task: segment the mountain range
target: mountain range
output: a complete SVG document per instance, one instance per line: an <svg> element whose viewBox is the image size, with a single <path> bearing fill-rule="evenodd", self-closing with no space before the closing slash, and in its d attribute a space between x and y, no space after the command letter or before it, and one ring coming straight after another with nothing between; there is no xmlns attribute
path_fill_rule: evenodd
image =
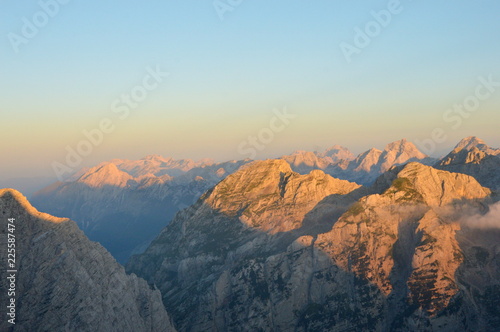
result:
<svg viewBox="0 0 500 332"><path fill-rule="evenodd" d="M133 256L126 269L138 274L161 289L166 307L181 331L237 330L242 331L341 331L346 330L409 331L459 331L492 330L500 323L499 298L500 257L498 249L500 229L480 229L461 221L463 214L486 215L497 206L490 190L482 186L471 176L439 170L415 162L392 168L368 188L343 180L335 179L318 169L305 176L294 172L285 160L255 161L244 166L203 195L197 203L179 213L142 254Z"/></svg>
<svg viewBox="0 0 500 332"><path fill-rule="evenodd" d="M142 252L163 227L167 225L177 212L193 204L205 192L251 160L232 161L217 163L209 159L195 161L187 159L176 160L155 155L151 155L139 160L128 160L114 159L91 168L82 169L65 182L56 182L35 193L31 200L34 206L50 214L68 217L75 221L90 239L101 243L120 263L125 263L132 254ZM361 185L370 185L382 174L392 167L414 161L428 165L447 162L431 158L419 151L414 144L404 139L387 145L383 151L373 148L355 157L347 148L336 145L322 152L297 151L292 154L280 158L290 164L293 171L302 174L307 174L313 170L320 170L336 178L354 182ZM483 149L485 156L492 156L474 164L458 162L464 169L436 165L437 168L460 172L475 176L487 187L491 187L487 182L493 179L496 184L500 183L500 175L491 176L499 162L498 154L477 138L469 137L460 142L455 151L462 146L466 149ZM483 171L485 175L475 174Z"/></svg>
<svg viewBox="0 0 500 332"><path fill-rule="evenodd" d="M20 193L9 189L0 191L0 206L4 215L19 218L19 286L22 295L19 299L20 330L98 330L211 331L494 331L500 324L500 210L498 165L500 152L476 137L463 139L445 158L434 160L422 153L410 142L403 140L389 144L383 151L372 149L355 157L345 148L335 146L322 153L299 151L283 158L255 161L246 160L218 163L208 160L197 162L150 156L138 161L114 160L81 171L68 181L49 186L35 196L38 209L60 216L76 215L80 220L61 219L36 211ZM124 270L103 247L90 241L85 234L93 235L123 263L132 254ZM90 307L95 301L100 310L93 312ZM3 279L1 292L6 292L7 282ZM2 230L5 239L6 225Z"/></svg>
<svg viewBox="0 0 500 332"><path fill-rule="evenodd" d="M223 163L216 163L209 161L196 162L189 160L176 160L163 158L159 156L149 156L143 159L135 161L115 159L81 171L66 182L57 182L36 193L32 198L33 205L42 210L54 215L65 216L75 220L79 226L91 240L99 242L110 251L117 260L124 263L132 253L142 251L158 233L169 222L176 212L194 203L198 197L223 178L237 169L247 161L231 161Z"/></svg>
<svg viewBox="0 0 500 332"><path fill-rule="evenodd" d="M287 161L291 165L293 170L300 173L307 173L314 169L321 169L326 173L338 178L356 182L363 185L369 185L373 183L379 175L387 171L393 166L400 165L413 161L417 161L426 165L430 165L436 162L436 159L430 157L419 151L415 145L405 139L390 143L386 146L383 151L373 148L362 153L356 157L346 148L336 145L322 153L303 151L299 151L281 158Z"/></svg>

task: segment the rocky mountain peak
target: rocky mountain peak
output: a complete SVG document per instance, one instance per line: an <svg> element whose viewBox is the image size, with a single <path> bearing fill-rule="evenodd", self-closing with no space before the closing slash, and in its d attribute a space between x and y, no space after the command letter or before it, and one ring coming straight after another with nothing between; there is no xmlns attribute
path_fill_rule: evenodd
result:
<svg viewBox="0 0 500 332"><path fill-rule="evenodd" d="M500 149L494 149L488 146L485 141L474 136L470 136L465 138L460 141L452 152L453 153L457 153L463 150L467 151L471 151L478 150L487 154L494 155L500 155Z"/></svg>
<svg viewBox="0 0 500 332"><path fill-rule="evenodd" d="M324 160L315 153L310 151L297 150L290 155L282 156L281 159L293 166L295 170L301 173L306 173L315 168L324 169L328 165L328 161Z"/></svg>
<svg viewBox="0 0 500 332"><path fill-rule="evenodd" d="M78 179L78 182L83 183L91 187L101 187L106 185L111 186L122 188L127 186L128 181L134 179L132 176L125 172L120 170L114 163L105 163L104 165L100 165L92 168L84 174Z"/></svg>
<svg viewBox="0 0 500 332"><path fill-rule="evenodd" d="M473 136L462 139L455 148L455 149L437 163L434 167L445 170L454 172L458 172L470 175L476 178L482 185L495 190L500 189L500 173L497 172L500 167L500 149L491 148L482 140L476 137Z"/></svg>
<svg viewBox="0 0 500 332"><path fill-rule="evenodd" d="M469 174L471 170L467 169L457 169L467 167L468 164L481 164L485 158L500 155L500 149L494 149L490 147L482 140L474 136L470 136L461 140L457 145L454 150L441 160L437 165L438 167L447 168L452 167L451 171L460 171ZM470 175L476 175L475 173Z"/></svg>
<svg viewBox="0 0 500 332"><path fill-rule="evenodd" d="M486 143L482 140L478 138L475 136L470 136L463 139L456 145L455 149L459 150L464 149L469 150L473 148L473 147L486 146Z"/></svg>
<svg viewBox="0 0 500 332"><path fill-rule="evenodd" d="M9 188L5 189L0 189L0 198L4 203L5 205L10 206L10 209L15 210L24 211L29 214L56 224L70 220L66 218L61 218L55 217L45 213L40 212L35 208L31 204L26 197L16 190Z"/></svg>
<svg viewBox="0 0 500 332"><path fill-rule="evenodd" d="M407 139L403 138L403 139L390 143L385 147L384 151L388 152L393 151L399 154L403 154L406 153L407 155L421 159L422 159L428 156L419 151L417 147L411 142L407 141Z"/></svg>
<svg viewBox="0 0 500 332"><path fill-rule="evenodd" d="M333 146L325 150L322 154L322 156L327 157L331 159L331 162L336 162L342 160L346 160L350 161L355 159L355 157L353 153L348 149L340 145L333 145Z"/></svg>
<svg viewBox="0 0 500 332"><path fill-rule="evenodd" d="M151 154L153 155L148 155L141 159L143 160L153 162L160 162L167 163L173 159L171 158L165 158L160 155L156 154Z"/></svg>
<svg viewBox="0 0 500 332"><path fill-rule="evenodd" d="M357 157L353 163L356 167L355 166L355 171L361 171L370 172L372 169L379 161L382 151L375 148L371 148L371 149L361 154Z"/></svg>
<svg viewBox="0 0 500 332"><path fill-rule="evenodd" d="M427 158L428 156L418 150L416 146L412 143L407 141L406 139L401 139L403 140L396 141L389 144L385 147L384 152L381 157L381 172L385 172L390 168L395 165L403 164L409 161L413 161L420 160Z"/></svg>
<svg viewBox="0 0 500 332"><path fill-rule="evenodd" d="M222 181L203 197L204 201L215 210L230 216L238 216L242 222L250 226L269 232L286 231L300 227L305 214L311 210L314 206L326 196L334 194L346 194L360 187L359 185L343 180L333 178L320 170L314 170L305 175L293 172L289 164L283 160L267 160L265 161L256 161L242 167L236 172Z"/></svg>
<svg viewBox="0 0 500 332"><path fill-rule="evenodd" d="M421 164L417 162L411 162L403 167L398 173L390 188L386 192L386 194L393 194L397 202L422 202L430 206L443 206L458 201L483 199L491 194L490 190L481 186L476 179L471 176L459 173L454 173L438 170L432 167Z"/></svg>

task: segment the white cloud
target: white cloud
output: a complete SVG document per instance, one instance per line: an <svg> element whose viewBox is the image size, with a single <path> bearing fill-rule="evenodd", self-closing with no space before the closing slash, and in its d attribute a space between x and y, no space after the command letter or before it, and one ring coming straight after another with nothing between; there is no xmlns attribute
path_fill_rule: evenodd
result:
<svg viewBox="0 0 500 332"><path fill-rule="evenodd" d="M489 229L496 228L500 228L500 202L494 204L489 207L490 210L484 215L480 215L478 214L471 216L466 217L461 220L461 223L465 226L472 228Z"/></svg>

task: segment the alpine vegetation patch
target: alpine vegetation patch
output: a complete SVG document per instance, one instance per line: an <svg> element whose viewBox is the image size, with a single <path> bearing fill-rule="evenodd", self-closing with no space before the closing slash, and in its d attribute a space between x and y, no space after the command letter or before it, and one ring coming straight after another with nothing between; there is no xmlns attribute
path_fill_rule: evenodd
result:
<svg viewBox="0 0 500 332"><path fill-rule="evenodd" d="M285 106L282 110L274 109L273 112L274 116L270 120L268 126L260 129L256 135L250 135L238 145L237 152L242 155L246 156L251 159L255 159L258 152L263 150L275 139L275 134L283 131L286 127L290 125L292 119L296 119L297 114L288 113L287 109Z"/></svg>
<svg viewBox="0 0 500 332"><path fill-rule="evenodd" d="M342 52L347 62L350 63L354 54L360 54L363 49L370 45L372 40L378 36L392 21L393 16L400 14L402 12L403 8L399 0L390 0L387 5L387 8L379 11L371 11L370 14L374 19L369 21L361 28L357 25L354 29L355 34L352 43L342 42L339 45Z"/></svg>
<svg viewBox="0 0 500 332"><path fill-rule="evenodd" d="M51 166L58 179L62 182L65 174L71 174L80 166L83 161L83 157L89 156L95 148L103 143L105 135L111 133L116 129L115 125L116 121L109 117L104 117L99 121L97 126L89 130L83 130L82 133L83 138L74 146L66 145L66 154L64 162L53 161ZM155 69L148 66L146 69L147 73L143 78L141 83L133 87L129 93L122 93L119 98L115 99L111 105L111 112L117 114L119 120L126 120L130 115L132 109L136 109L147 97L149 93L159 87L159 86L170 73L165 72L157 65Z"/></svg>
<svg viewBox="0 0 500 332"><path fill-rule="evenodd" d="M45 27L49 22L53 18L60 12L61 5L65 5L72 0L41 0L37 2L41 9L34 13L29 20L27 17L22 17L21 21L23 22L20 32L20 34L12 32L8 33L8 38L14 51L18 53L21 45L26 45L31 40L37 36L41 29Z"/></svg>
<svg viewBox="0 0 500 332"><path fill-rule="evenodd" d="M478 77L479 84L475 87L474 92L464 98L462 102L455 104L444 112L442 118L445 123L450 124L452 130L457 130L462 126L464 119L468 119L474 112L478 110L482 101L485 101L491 97L497 90L500 86L500 82L494 80L493 75L490 74L487 78L482 76ZM430 137L422 140L415 139L414 141L420 150L428 155L432 154L436 151L437 145L445 142L448 138L445 128L437 127L431 131Z"/></svg>

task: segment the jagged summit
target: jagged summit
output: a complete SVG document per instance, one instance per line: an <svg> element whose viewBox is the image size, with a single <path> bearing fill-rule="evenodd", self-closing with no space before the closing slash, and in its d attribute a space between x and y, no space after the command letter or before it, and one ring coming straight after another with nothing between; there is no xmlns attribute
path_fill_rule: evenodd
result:
<svg viewBox="0 0 500 332"><path fill-rule="evenodd" d="M417 158L422 159L427 157L427 155L426 155L420 151L418 149L412 142L407 141L407 139L403 138L403 139L387 144L384 150L388 152L393 151L397 152L399 154L406 154L412 158Z"/></svg>
<svg viewBox="0 0 500 332"><path fill-rule="evenodd" d="M455 149L465 149L470 150L472 147L485 146L486 144L483 140L478 138L475 136L470 136L463 139L456 145Z"/></svg>
<svg viewBox="0 0 500 332"><path fill-rule="evenodd" d="M500 168L500 149L491 148L482 140L476 137L473 136L462 139L457 145L454 150L433 166L437 168L454 172L458 172L474 176L482 185L495 190L500 189L500 174L498 171Z"/></svg>
<svg viewBox="0 0 500 332"><path fill-rule="evenodd" d="M126 172L120 170L114 163L105 163L104 165L93 167L79 178L77 182L83 183L91 187L100 187L108 185L117 187L122 188L127 186L128 181L132 180L134 178Z"/></svg>
<svg viewBox="0 0 500 332"><path fill-rule="evenodd" d="M452 152L453 153L457 153L462 150L470 151L476 149L480 151L484 152L487 154L496 155L500 154L500 149L496 149L492 148L486 144L486 142L481 139L476 137L477 136L470 136L461 140L456 146Z"/></svg>
<svg viewBox="0 0 500 332"><path fill-rule="evenodd" d="M461 140L453 150L436 165L439 166L457 165L474 164L480 164L486 157L491 156L496 156L500 155L500 149L495 149L490 147L482 140L474 136L470 136Z"/></svg>
<svg viewBox="0 0 500 332"><path fill-rule="evenodd" d="M4 204L15 210L23 210L35 217L54 223L60 223L65 222L69 220L68 218L59 218L46 213L40 212L34 207L31 204L25 196L17 190L9 188L0 189L0 200L4 201Z"/></svg>
<svg viewBox="0 0 500 332"><path fill-rule="evenodd" d="M386 171L395 165L399 165L410 161L423 160L429 157L417 149L417 147L412 143L404 139L390 143L386 146L383 153L380 158L381 159L380 166L380 170L382 173Z"/></svg>
<svg viewBox="0 0 500 332"><path fill-rule="evenodd" d="M273 160L257 161L247 164L218 184L202 198L205 203L218 212L231 216L240 216L240 220L247 225L269 232L286 231L300 227L305 214L311 210L314 206L326 196L334 194L346 194L360 187L359 185L343 180L336 179L319 170L314 170L307 174L303 175L293 172L289 164L282 159Z"/></svg>
<svg viewBox="0 0 500 332"><path fill-rule="evenodd" d="M417 202L422 202L430 206L443 206L452 203L456 201L465 200L484 199L491 194L490 190L481 186L476 179L471 176L459 173L454 173L440 170L416 162L412 162L400 168L400 170L397 174L397 178L386 192L395 194L400 201Z"/></svg>
<svg viewBox="0 0 500 332"><path fill-rule="evenodd" d="M337 162L343 160L345 160L350 161L355 159L355 157L353 153L348 149L340 145L333 145L333 146L325 150L321 155L324 157L330 158L331 163L332 162Z"/></svg>
<svg viewBox="0 0 500 332"><path fill-rule="evenodd" d="M378 149L374 148L371 148L357 157L352 164L354 171L361 171L370 172L374 166L378 163L381 155L382 155L382 151Z"/></svg>
<svg viewBox="0 0 500 332"><path fill-rule="evenodd" d="M158 154L150 154L152 155L148 155L140 159L143 160L152 161L167 162L173 159L171 158L165 158L162 156Z"/></svg>
<svg viewBox="0 0 500 332"><path fill-rule="evenodd" d="M280 157L289 162L293 170L302 174L306 174L315 169L320 169L336 178L343 179L365 185L371 185L379 175L385 172L395 165L402 165L413 161L417 161L426 164L433 164L437 161L423 153L411 142L404 138L403 139L387 144L383 150L372 148L360 154L356 158L348 149L336 144L322 153L305 151L299 150L290 155Z"/></svg>
<svg viewBox="0 0 500 332"><path fill-rule="evenodd" d="M281 159L287 162L297 171L301 173L307 173L313 169L322 169L326 168L329 164L329 160L327 160L313 152L300 150L296 150L291 155L283 156L282 155Z"/></svg>

